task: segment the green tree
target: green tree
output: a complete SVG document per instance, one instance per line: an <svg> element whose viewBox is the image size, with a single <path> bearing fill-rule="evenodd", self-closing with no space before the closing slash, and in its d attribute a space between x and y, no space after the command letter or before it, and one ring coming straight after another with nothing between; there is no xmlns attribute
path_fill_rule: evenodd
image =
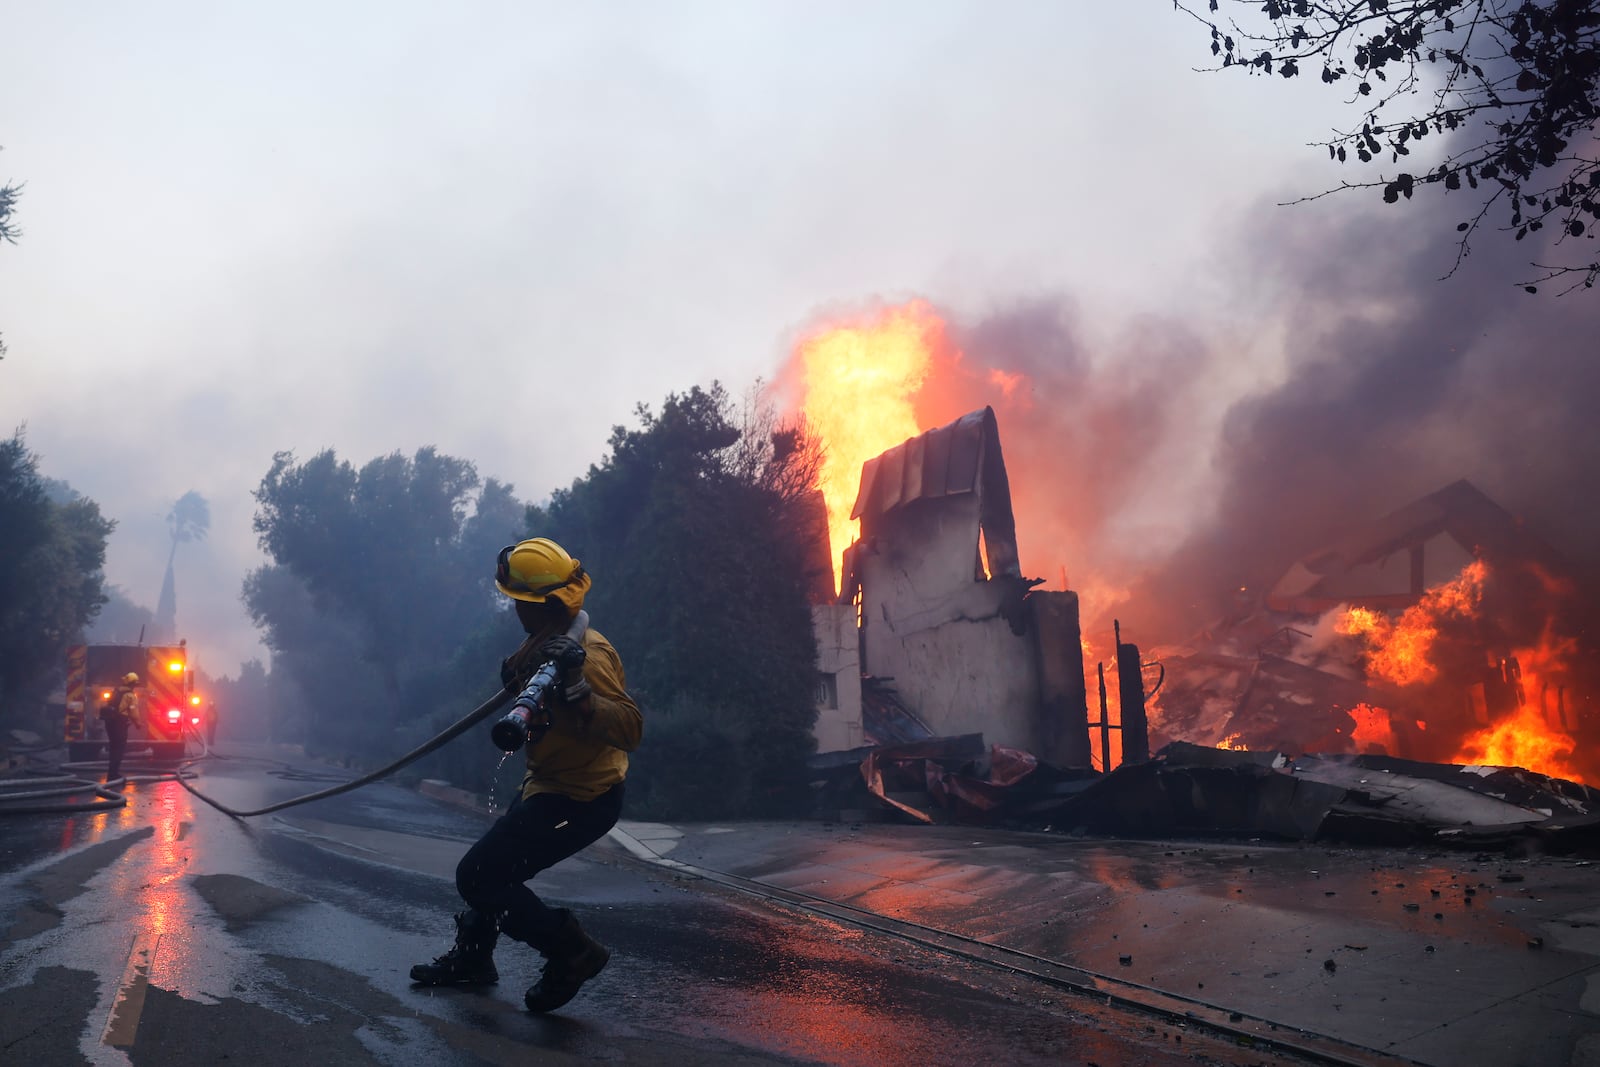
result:
<svg viewBox="0 0 1600 1067"><path fill-rule="evenodd" d="M54 482L56 499L52 499L52 485L39 475L37 456L28 450L20 430L0 445L0 713L20 717L40 709L46 692L64 676L65 648L79 640L84 628L105 600L103 570L107 540L115 524L101 516L98 505Z"/></svg>
<svg viewBox="0 0 1600 1067"><path fill-rule="evenodd" d="M245 578L242 600L272 654L272 679L280 690L266 733L274 741L306 742L319 752L346 756L370 745L374 723L385 720L393 709L387 707L379 675L364 654L364 645L357 624L340 611L319 607L304 580L284 565L263 565Z"/></svg>
<svg viewBox="0 0 1600 1067"><path fill-rule="evenodd" d="M494 479L481 485L472 464L423 447L410 458L397 453L372 460L358 470L327 450L300 464L291 453L280 453L254 495L259 505L253 524L274 564L249 576L243 598L274 656L274 675L281 665L296 682L309 714L308 730L327 744L379 754L396 749L395 730L408 730L444 699L459 712L460 695L444 686L460 647L495 607L492 579L494 555L519 527L523 507ZM494 679L497 661L481 667L485 679Z"/></svg>
<svg viewBox="0 0 1600 1067"><path fill-rule="evenodd" d="M747 410L741 417L720 384L668 396L658 415L641 404L636 428L615 427L605 459L543 507L528 510L529 531L550 535L577 554L596 579L589 603L597 623L623 654L631 685L648 704L646 736L633 773L641 808L659 817L707 817L748 812L763 814L793 813L805 798L805 759L814 749L816 650L809 605L820 561L801 513L806 488L815 484L815 450L803 446L803 430L773 431L769 412ZM722 788L702 789L709 775Z"/></svg>
<svg viewBox="0 0 1600 1067"><path fill-rule="evenodd" d="M208 532L210 521L209 506L205 498L196 491L190 490L177 500L167 515L171 544L154 622L155 640L168 641L177 639L177 618L175 576L175 559L178 545L185 542L203 540Z"/></svg>
<svg viewBox="0 0 1600 1067"><path fill-rule="evenodd" d="M0 186L0 240L14 244L20 233L11 220L17 198L20 193L20 187L12 184Z"/></svg>
<svg viewBox="0 0 1600 1067"><path fill-rule="evenodd" d="M231 742L297 739L303 737L303 732L296 729L299 724L289 721L283 713L286 705L299 700L298 694L285 694L286 675L278 672L269 673L260 659L252 659L241 664L236 677L223 677L211 681L202 697L216 702L219 718L219 749Z"/></svg>
<svg viewBox="0 0 1600 1067"><path fill-rule="evenodd" d="M86 631L86 639L89 643L130 644L141 644L141 635L147 638L152 632L153 614L149 608L137 603L121 588L107 583L103 590L106 600Z"/></svg>
<svg viewBox="0 0 1600 1067"><path fill-rule="evenodd" d="M1351 97L1360 109L1361 123L1320 142L1338 163L1386 161L1398 170L1341 184L1338 189L1380 189L1386 202L1395 203L1430 185L1445 191L1470 190L1477 203L1459 225L1458 265L1469 250L1469 241L1493 211L1518 241L1551 225L1570 254L1563 263L1534 263L1540 274L1527 285L1569 275L1574 284L1592 287L1600 276L1600 256L1575 244L1593 238L1600 207L1600 6L1589 0L1230 0L1240 18L1212 21L1220 0L1208 0L1208 13L1200 14L1184 1L1178 6L1209 26L1212 52L1224 68L1287 78L1310 74ZM1427 165L1406 165L1427 154L1420 143L1431 136L1445 140Z"/></svg>
<svg viewBox="0 0 1600 1067"><path fill-rule="evenodd" d="M21 187L10 182L0 187L0 243L14 243L20 234L12 219L16 201L21 191ZM0 360L4 357L6 350L4 342L0 339Z"/></svg>

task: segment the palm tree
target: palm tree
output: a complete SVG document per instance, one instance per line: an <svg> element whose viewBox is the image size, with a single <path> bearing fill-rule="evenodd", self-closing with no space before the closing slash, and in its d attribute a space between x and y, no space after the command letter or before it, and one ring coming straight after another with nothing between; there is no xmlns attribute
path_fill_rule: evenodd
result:
<svg viewBox="0 0 1600 1067"><path fill-rule="evenodd" d="M177 638L175 576L175 558L178 545L182 542L203 540L209 528L209 506L204 497L194 490L190 490L177 500L166 518L171 536L171 547L155 618L152 627L154 631L153 643L169 642Z"/></svg>

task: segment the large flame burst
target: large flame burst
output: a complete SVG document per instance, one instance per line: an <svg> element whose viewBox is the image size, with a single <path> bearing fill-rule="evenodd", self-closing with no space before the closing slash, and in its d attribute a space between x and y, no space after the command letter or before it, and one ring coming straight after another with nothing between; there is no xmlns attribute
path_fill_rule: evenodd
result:
<svg viewBox="0 0 1600 1067"><path fill-rule="evenodd" d="M1354 723L1350 736L1360 753L1375 749L1387 753L1396 751L1396 739L1390 714L1386 709L1361 702L1347 712Z"/></svg>
<svg viewBox="0 0 1600 1067"><path fill-rule="evenodd" d="M1409 685L1434 681L1439 671L1430 658L1440 622L1449 617L1470 617L1481 601L1487 568L1481 560L1468 564L1453 580L1428 590L1419 602L1406 610L1397 621L1368 608L1348 608L1335 625L1339 632L1363 638L1367 646L1367 669L1371 675L1398 685Z"/></svg>
<svg viewBox="0 0 1600 1067"><path fill-rule="evenodd" d="M1555 777L1582 782L1584 777L1569 761L1576 749L1574 738L1550 727L1540 709L1525 705L1512 714L1465 739L1455 759L1460 763L1494 766L1522 767Z"/></svg>
<svg viewBox="0 0 1600 1067"><path fill-rule="evenodd" d="M827 508L836 588L840 578L842 552L856 537L855 522L850 517L859 487L861 467L867 460L921 432L912 403L929 374L934 350L945 327L933 309L919 300L850 322L826 326L803 338L798 346L805 420L826 445L819 480Z"/></svg>
<svg viewBox="0 0 1600 1067"><path fill-rule="evenodd" d="M1125 599L1127 591L1089 568L1078 531L1083 518L1096 510L1082 495L1063 490L1061 459L1080 445L1081 420L1071 414L1075 401L1051 405L1036 404L1037 383L1025 370L972 359L959 347L939 310L921 299L828 316L801 335L779 377L786 395L824 450L820 484L826 504L835 579L841 578L843 552L857 536L856 522L849 517L858 493L862 464L914 436L985 406L994 407L1010 447L1006 454L1016 526L1030 533L1018 547L1024 572L1042 578L1046 588L1068 588L1067 563L1070 557L1083 569L1073 585L1087 603ZM990 358L1021 358L994 352Z"/></svg>
<svg viewBox="0 0 1600 1067"><path fill-rule="evenodd" d="M1560 688L1578 648L1575 640L1557 634L1548 623L1536 646L1516 649L1514 653L1519 665L1519 682L1525 703L1513 713L1464 738L1454 761L1496 766L1516 766L1581 783L1588 777L1572 762L1578 743L1556 723L1560 712L1550 697Z"/></svg>
<svg viewBox="0 0 1600 1067"><path fill-rule="evenodd" d="M1517 665L1518 706L1485 727L1465 735L1458 744L1454 762L1498 766L1516 766L1575 781L1583 781L1583 773L1571 763L1577 744L1562 728L1552 710L1545 707L1547 694L1558 688L1575 648L1573 640L1560 637L1548 628L1535 646L1512 649ZM1472 618L1480 612L1489 569L1482 560L1467 565L1453 580L1428 590L1420 601L1393 620L1383 613L1360 607L1347 608L1335 623L1338 631L1360 638L1366 648L1366 667L1369 675L1403 687L1436 681L1440 673L1433 656L1441 625L1450 618ZM1394 752L1397 746L1386 712L1363 705L1350 712L1356 723L1356 741ZM1419 730L1426 729L1426 722L1418 721Z"/></svg>

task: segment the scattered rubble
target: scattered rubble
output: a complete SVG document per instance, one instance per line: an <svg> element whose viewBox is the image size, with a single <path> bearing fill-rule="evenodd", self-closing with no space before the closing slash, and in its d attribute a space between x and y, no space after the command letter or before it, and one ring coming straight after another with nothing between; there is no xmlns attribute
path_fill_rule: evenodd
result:
<svg viewBox="0 0 1600 1067"><path fill-rule="evenodd" d="M910 439L865 462L851 518L861 520L861 538L844 551L838 596L812 608L819 642L819 743L841 746L812 759L818 811L923 823L1002 823L1117 836L1246 835L1286 840L1577 852L1600 847L1600 794L1577 781L1600 779L1599 657L1580 640L1593 598L1568 561L1470 483L1458 481L1365 525L1293 564L1264 596L1242 588L1231 613L1181 647L1140 647L1123 640L1119 621L1110 681L1101 663L1093 716L1076 593L1042 590L1021 572L1010 492L994 411L987 407ZM1123 761L1114 770L1110 739L1115 730Z"/></svg>
<svg viewBox="0 0 1600 1067"><path fill-rule="evenodd" d="M822 812L876 812L879 817L923 823L997 823L1032 826L1067 833L1147 837L1215 834L1380 845L1431 845L1476 851L1513 848L1560 853L1600 851L1600 790L1520 769L1428 764L1375 755L1287 756L1281 753L1218 749L1182 743L1169 744L1147 762L1121 766L1110 774L1052 767L1022 751L997 745L985 748L981 735L965 735L830 754L812 762ZM1501 881L1516 882L1520 875L1503 874Z"/></svg>

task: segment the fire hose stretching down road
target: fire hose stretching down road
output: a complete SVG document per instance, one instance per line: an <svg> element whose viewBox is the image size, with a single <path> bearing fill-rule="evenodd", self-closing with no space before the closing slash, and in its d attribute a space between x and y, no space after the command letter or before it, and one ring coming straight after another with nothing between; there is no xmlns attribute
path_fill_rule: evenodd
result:
<svg viewBox="0 0 1600 1067"><path fill-rule="evenodd" d="M360 777L329 788L253 810L234 809L206 795L189 784L195 773L187 769L189 761L175 770L148 775L130 776L127 780L148 781L175 780L198 799L217 810L236 818L258 816L345 793L380 780L444 745L492 714L510 700L513 694L500 690L466 716L427 742L391 763ZM98 783L74 775L26 780L30 787L47 786L51 788L6 792L18 782L0 782L0 815L50 814L103 811L125 806L126 798L113 787L118 782ZM34 800L79 794L88 789L99 799L85 803L17 805L13 801ZM60 769L82 768L89 765L61 764Z"/></svg>
<svg viewBox="0 0 1600 1067"><path fill-rule="evenodd" d="M1120 978L1087 970L928 925L895 919L843 903L671 859L618 827L610 835L635 858L786 907L895 937L940 953L1032 979L1061 990L1093 997L1106 1004L1205 1029L1244 1044L1277 1050L1315 1062L1350 1067L1387 1067L1410 1062L1306 1030L1282 1027L1266 1020ZM434 750L486 719L511 699L512 694L501 690L431 740L388 765L353 780L257 809L238 810L214 800L189 784L195 773L184 768L156 775L138 776L136 780L175 779L202 802L234 818L258 816L345 793L381 779ZM50 813L104 810L125 805L125 798L109 786L70 777L34 780L35 784L70 783L63 789L0 796L0 814ZM88 784L101 799L91 804L16 807L3 801L46 797L84 789Z"/></svg>
<svg viewBox="0 0 1600 1067"><path fill-rule="evenodd" d="M1150 986L1077 967L929 925L896 919L840 902L671 859L617 827L609 835L636 858L783 906L894 937L940 953L1032 979L1059 989L1100 999L1106 1004L1205 1029L1248 1046L1269 1048L1320 1063L1352 1067L1386 1067L1411 1062L1314 1032L1292 1028ZM513 694L502 689L429 741L387 765L355 779L257 809L237 810L208 797L189 783L196 775L184 765L173 771L133 778L140 781L174 780L207 805L233 818L258 816L345 793L383 779L463 734L512 700ZM112 787L74 777L35 779L29 784L60 787L23 793L0 793L0 814L34 814L107 810L125 805L126 799ZM540 674L517 697L517 706L496 728L496 738L503 748L517 731L511 725L526 729L529 710L535 710L548 679ZM11 801L41 799L83 791L87 785L99 798L91 803L15 806Z"/></svg>
<svg viewBox="0 0 1600 1067"><path fill-rule="evenodd" d="M430 740L387 765L348 782L257 809L237 810L212 799L188 784L195 775L183 768L137 779L151 781L175 779L194 796L215 809L235 818L258 816L348 792L384 778L446 744L494 713L512 699L513 693L501 689L480 704L477 708ZM34 785L51 784L60 788L7 794L0 790L0 815L60 813L107 810L123 806L126 798L108 786L73 777L32 780ZM531 718L543 713L558 676L550 662L540 666L516 698L513 710L494 728L493 739L510 753L520 748L526 742ZM101 799L83 804L10 807L5 801L43 798L81 793L87 786ZM589 613L579 609L566 635L580 639L589 626Z"/></svg>

